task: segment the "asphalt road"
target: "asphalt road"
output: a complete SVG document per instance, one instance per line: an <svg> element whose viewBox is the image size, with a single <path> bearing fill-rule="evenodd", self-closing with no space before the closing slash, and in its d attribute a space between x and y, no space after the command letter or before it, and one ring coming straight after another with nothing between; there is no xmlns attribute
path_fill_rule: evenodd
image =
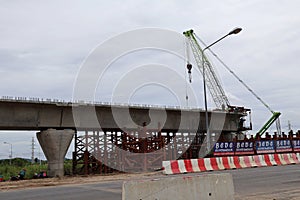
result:
<svg viewBox="0 0 300 200"><path fill-rule="evenodd" d="M204 172L207 173L231 173L233 177L236 200L245 199L300 199L300 165L290 165L288 166L267 167L233 170L214 172ZM69 199L76 200L90 200L94 199L105 200L114 200L121 199L122 187L122 181L109 181L107 182L95 183L71 185L38 188L32 189L16 190L4 192L0 192L0 200L18 200L20 199L25 200L39 199L42 200L65 200ZM182 175L175 175L178 176L190 176L193 174L184 174ZM161 175L159 177L166 178L169 176Z"/></svg>

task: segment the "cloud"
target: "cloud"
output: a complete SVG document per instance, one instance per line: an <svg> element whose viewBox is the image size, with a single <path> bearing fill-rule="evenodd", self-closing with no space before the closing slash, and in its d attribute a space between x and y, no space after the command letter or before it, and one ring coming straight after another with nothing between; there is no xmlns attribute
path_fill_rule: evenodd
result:
<svg viewBox="0 0 300 200"><path fill-rule="evenodd" d="M294 127L300 127L299 89L298 76L300 71L299 64L299 48L300 44L298 24L300 20L298 12L300 1L290 1L283 3L279 0L257 0L249 1L233 0L191 1L187 2L134 0L128 1L85 1L81 0L53 1L42 1L32 0L22 1L12 0L10 1L1 1L0 14L0 71L1 75L0 84L0 96L31 96L47 98L56 98L68 100L72 97L73 86L77 73L85 59L93 49L106 40L123 32L139 28L154 27L170 29L180 33L188 29L193 28L200 38L208 44L216 40L236 26L240 26L244 29L239 35L229 37L214 46L213 49L232 69L243 80L263 99L275 110L282 112L282 120L285 124L289 119ZM255 130L270 116L270 112L212 58L222 82L231 102L252 108ZM143 57L140 53L118 63L127 66L122 68L113 67L106 79L117 76L131 67L143 63ZM201 77L194 64L192 89L197 92L200 106L203 100L202 83ZM150 102L161 102L163 90L157 90L157 99L154 91L136 94L139 102L149 102L149 96L153 97ZM174 66L184 76L184 63L177 62ZM101 91L104 96L109 95L111 87L107 86L107 90ZM164 60L165 54L156 55L156 61ZM214 106L209 96L209 108ZM161 79L171 78L164 74ZM184 93L185 83L180 90ZM167 60L168 66L172 63ZM153 58L149 57L147 62Z"/></svg>

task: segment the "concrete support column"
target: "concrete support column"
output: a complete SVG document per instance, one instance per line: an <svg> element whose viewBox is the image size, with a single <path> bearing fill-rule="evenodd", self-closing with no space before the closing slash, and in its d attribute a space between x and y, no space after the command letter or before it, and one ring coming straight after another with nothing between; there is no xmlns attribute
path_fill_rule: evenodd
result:
<svg viewBox="0 0 300 200"><path fill-rule="evenodd" d="M48 129L49 130L42 131L37 133L37 137L39 142L46 157L48 162L48 176L51 177L60 177L64 176L64 162L65 156L69 147L75 132L74 130L68 129L64 130Z"/></svg>

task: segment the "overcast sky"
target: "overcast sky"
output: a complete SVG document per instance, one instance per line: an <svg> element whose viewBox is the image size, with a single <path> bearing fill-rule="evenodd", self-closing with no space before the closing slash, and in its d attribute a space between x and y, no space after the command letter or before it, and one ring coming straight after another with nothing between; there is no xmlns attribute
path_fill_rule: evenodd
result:
<svg viewBox="0 0 300 200"><path fill-rule="evenodd" d="M286 129L289 120L293 129L300 129L300 114L299 102L300 94L298 77L300 72L299 62L300 32L299 1L295 0L284 1L276 0L227 0L219 1L215 0L205 1L201 0L181 1L156 0L106 1L71 0L67 1L9 0L0 0L0 70L1 74L0 85L0 96L10 96L33 97L71 100L74 82L81 65L93 49L110 38L119 34L136 29L151 27L171 30L179 33L192 28L202 40L209 44L222 36L235 27L243 27L242 33L227 38L213 47L213 51L273 109L282 113L281 121L282 129ZM244 106L252 109L253 114L254 132L258 130L272 114L267 109L214 60L211 60L217 70L231 104ZM4 141L13 143L16 156L23 156L30 157L31 151L31 137L35 136L34 132L20 133L0 132L0 158L6 158L8 154L8 145L3 144ZM170 94L170 99L166 98L164 88L154 88L148 87L146 91L137 91L131 99L139 103L176 105ZM193 68L194 89L199 89L199 97L202 93L201 79ZM107 101L105 94L106 90L97 95L99 101ZM127 58L127 63L142 58L137 54ZM183 99L186 84L182 83ZM182 63L182 72L184 77L185 69ZM202 96L198 103L203 106ZM40 149L36 143L36 152Z"/></svg>

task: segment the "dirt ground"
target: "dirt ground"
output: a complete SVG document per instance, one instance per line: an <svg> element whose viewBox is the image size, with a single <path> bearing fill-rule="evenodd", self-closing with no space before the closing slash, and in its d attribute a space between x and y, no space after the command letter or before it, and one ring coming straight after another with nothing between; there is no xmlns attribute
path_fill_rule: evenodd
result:
<svg viewBox="0 0 300 200"><path fill-rule="evenodd" d="M35 179L25 180L0 182L0 191L5 191L21 189L32 188L51 186L65 185L74 184L80 184L89 183L102 182L109 181L126 180L139 179L153 177L160 175L161 175L161 172L151 172L147 173L131 174L121 173L106 175L101 175L79 176L69 176L71 177L66 176L61 178L53 178Z"/></svg>

